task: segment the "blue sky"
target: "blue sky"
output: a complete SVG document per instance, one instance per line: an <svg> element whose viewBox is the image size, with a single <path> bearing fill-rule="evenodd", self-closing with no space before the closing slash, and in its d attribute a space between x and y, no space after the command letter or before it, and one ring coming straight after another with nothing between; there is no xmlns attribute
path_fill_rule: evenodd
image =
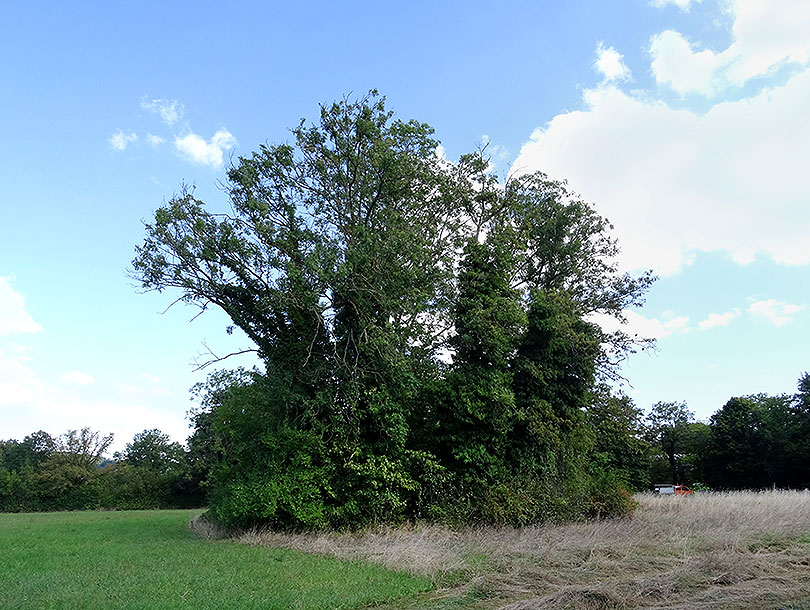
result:
<svg viewBox="0 0 810 610"><path fill-rule="evenodd" d="M580 2L411 2L398 6L362 3L244 3L226 10L222 3L18 3L5 8L0 28L0 114L2 121L0 204L0 438L19 438L40 428L56 434L85 425L115 434L118 449L142 429L158 427L182 441L188 433L189 386L205 378L191 364L207 348L222 354L246 346L245 338L223 332L228 319L213 311L190 323L195 311L178 306L161 315L175 296L138 293L125 273L153 210L187 183L216 208L228 204L219 186L231 158L248 154L262 143L286 141L300 118L317 116L317 105L378 87L398 116L431 123L450 161L486 142L500 176L538 170L563 179L614 223L625 269L652 268L661 276L641 310L627 313L632 331L658 337L658 353L635 355L624 368L628 392L642 409L659 400L684 400L699 418L707 418L734 394L793 392L800 373L810 368L806 349L810 340L810 198L807 183L810 150L810 5L803 1L633 0Z"/></svg>

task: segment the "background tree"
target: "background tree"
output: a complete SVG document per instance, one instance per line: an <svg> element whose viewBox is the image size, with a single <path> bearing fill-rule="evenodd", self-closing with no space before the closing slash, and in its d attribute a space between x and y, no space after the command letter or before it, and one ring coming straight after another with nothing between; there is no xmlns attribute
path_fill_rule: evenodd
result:
<svg viewBox="0 0 810 610"><path fill-rule="evenodd" d="M21 442L11 439L4 441L0 441L0 467L10 471L19 471L28 466L34 468L52 457L57 448L57 441L46 432L40 430L24 437Z"/></svg>
<svg viewBox="0 0 810 610"><path fill-rule="evenodd" d="M88 427L84 427L80 430L70 430L60 436L57 442L56 452L65 463L81 468L88 469L93 468L100 464L103 456L112 443L114 438L112 433L105 435Z"/></svg>
<svg viewBox="0 0 810 610"><path fill-rule="evenodd" d="M711 418L711 448L710 455L713 483L716 487L736 489L759 489L772 486L792 488L801 488L810 483L810 477L807 473L810 464L806 452L807 418L801 404L801 398L785 395L771 396L760 394L732 398Z"/></svg>
<svg viewBox="0 0 810 610"><path fill-rule="evenodd" d="M182 468L185 452L183 448L179 443L171 441L170 436L157 429L152 429L136 434L131 442L127 443L124 451L115 455L116 459L122 460L135 467L148 469L158 474L164 474Z"/></svg>
<svg viewBox="0 0 810 610"><path fill-rule="evenodd" d="M810 488L810 374L805 372L798 378L798 391L793 398L791 411L793 415L793 420L790 428L793 459L788 469L792 474L790 482L790 487L803 488Z"/></svg>
<svg viewBox="0 0 810 610"><path fill-rule="evenodd" d="M767 446L764 431L766 417L765 408L760 397L736 397L731 399L711 418L713 481L714 485L723 488L763 488L768 486L770 479L766 462Z"/></svg>
<svg viewBox="0 0 810 610"><path fill-rule="evenodd" d="M631 398L622 393L615 394L608 385L602 384L595 388L586 411L587 419L592 431L594 442L594 458L603 467L616 472L632 491L645 491L650 489L650 460L652 448L644 438L643 411L634 404Z"/></svg>
<svg viewBox="0 0 810 610"><path fill-rule="evenodd" d="M652 474L653 478L667 480L658 482L684 483L687 471L685 457L689 454L691 435L690 424L694 423L694 416L683 402L658 402L653 405L647 417L647 437L658 453L660 466L656 467L654 458Z"/></svg>

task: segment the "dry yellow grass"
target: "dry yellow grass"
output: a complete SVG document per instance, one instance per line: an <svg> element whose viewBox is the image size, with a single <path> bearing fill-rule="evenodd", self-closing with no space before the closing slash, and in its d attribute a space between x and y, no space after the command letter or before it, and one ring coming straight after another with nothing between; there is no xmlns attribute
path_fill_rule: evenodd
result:
<svg viewBox="0 0 810 610"><path fill-rule="evenodd" d="M479 595L474 607L510 610L625 610L635 608L680 610L810 608L810 492L773 491L769 492L712 493L687 497L638 496L640 506L633 518L628 519L513 529L481 528L458 530L431 525L373 529L354 534L325 533L284 534L267 531L248 532L240 537L241 542L297 549L352 560L368 560L415 574L431 576L443 587L435 599L459 596L474 589Z"/></svg>

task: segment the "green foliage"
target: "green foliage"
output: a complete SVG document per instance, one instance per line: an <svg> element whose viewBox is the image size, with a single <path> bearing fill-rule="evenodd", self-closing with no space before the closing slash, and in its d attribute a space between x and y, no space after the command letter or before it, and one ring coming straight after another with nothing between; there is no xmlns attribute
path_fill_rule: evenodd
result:
<svg viewBox="0 0 810 610"><path fill-rule="evenodd" d="M594 442L594 454L593 461L605 470L614 472L628 488L634 491L644 491L650 488L650 461L651 445L643 438L644 430L642 412L629 397L623 394L615 394L604 384L595 389L586 412L587 419L592 429Z"/></svg>
<svg viewBox="0 0 810 610"><path fill-rule="evenodd" d="M120 455L116 453L116 458L120 459L135 467L147 469L158 474L162 474L178 470L182 466L184 455L183 447L179 443L171 441L169 436L157 429L152 429L136 434L131 442L127 444L125 449Z"/></svg>
<svg viewBox="0 0 810 610"><path fill-rule="evenodd" d="M42 431L28 436L21 442L9 441L0 444L3 460L0 464L0 512L52 511L94 509L134 509L199 506L204 500L198 479L194 479L184 450L157 429L137 434L124 453L116 455L116 461L102 460L103 454L112 439L112 435L103 436L87 427L80 431L69 431L55 440Z"/></svg>
<svg viewBox="0 0 810 610"><path fill-rule="evenodd" d="M651 473L656 482L684 483L693 480L689 475L684 457L691 454L693 433L691 427L694 422L694 414L688 410L687 405L681 402L658 402L652 406L651 410L647 417L647 427L646 432L647 440L652 444L655 451L653 458Z"/></svg>
<svg viewBox="0 0 810 610"><path fill-rule="evenodd" d="M89 469L101 464L102 457L113 441L113 434L103 435L86 426L80 430L69 430L58 438L56 451L61 457L64 462L81 469Z"/></svg>
<svg viewBox="0 0 810 610"><path fill-rule="evenodd" d="M802 384L806 378L806 374L799 382L800 392L794 396L781 395L772 397L763 394L732 398L711 418L710 457L712 468L710 481L713 486L728 489L764 488L774 486L785 488L803 488L810 484L808 469L810 462L807 435L810 431L810 418L803 404Z"/></svg>
<svg viewBox="0 0 810 610"><path fill-rule="evenodd" d="M589 499L590 505L588 515L596 518L613 517L626 517L631 515L639 505L625 487L620 473L615 471L602 471L594 473L592 480L592 488Z"/></svg>
<svg viewBox="0 0 810 610"><path fill-rule="evenodd" d="M619 332L609 336L583 319L592 313L622 318L625 307L640 304L653 276L632 277L618 273L609 223L561 184L539 174L514 178L501 187L481 153L465 155L455 165L438 158L432 128L419 122L396 120L376 93L322 107L318 121L293 128L291 144L268 145L237 161L227 175L232 214L213 214L188 189L157 210L133 262L133 276L146 290L176 289L187 304L220 307L253 342L266 370L213 376L200 410L194 414L196 464L208 464L206 478L214 516L231 525L269 524L287 528L346 527L425 516L515 524L586 513L592 486L585 466L592 443L583 414L596 375L614 376L621 356L648 343Z"/></svg>

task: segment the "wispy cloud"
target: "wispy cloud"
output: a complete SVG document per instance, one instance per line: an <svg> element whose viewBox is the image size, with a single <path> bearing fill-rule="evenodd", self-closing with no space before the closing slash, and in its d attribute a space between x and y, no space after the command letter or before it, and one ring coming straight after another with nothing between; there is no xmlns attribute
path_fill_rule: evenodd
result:
<svg viewBox="0 0 810 610"><path fill-rule="evenodd" d="M207 165L215 169L221 167L223 163L223 152L233 148L237 143L236 139L228 130L223 127L215 133L213 137L207 141L199 135L191 133L181 137L176 137L174 143L175 147L180 154L192 162L203 165Z"/></svg>
<svg viewBox="0 0 810 610"><path fill-rule="evenodd" d="M91 376L87 374L80 371L72 371L62 375L60 378L61 379L68 382L81 385L90 385L95 383L95 379Z"/></svg>
<svg viewBox="0 0 810 610"><path fill-rule="evenodd" d="M753 315L764 319L776 326L781 326L787 324L793 320L792 316L797 313L808 308L807 304L798 305L772 299L754 301L749 307L747 311Z"/></svg>
<svg viewBox="0 0 810 610"><path fill-rule="evenodd" d="M662 8L668 5L675 5L683 11L689 11L691 5L699 3L702 0L651 0L649 5L658 8Z"/></svg>
<svg viewBox="0 0 810 610"><path fill-rule="evenodd" d="M146 141L151 147L156 148L166 141L164 138L150 133L148 133L146 137Z"/></svg>
<svg viewBox="0 0 810 610"><path fill-rule="evenodd" d="M55 436L69 429L77 429L89 425L103 433L111 432L115 433L115 442L110 451L123 449L125 443L148 424L170 434L175 440L182 441L188 434L187 423L166 407L166 391L148 391L140 395L121 395L112 399L100 399L87 391L92 387L88 382L93 377L79 371L73 371L62 376L63 383L50 383L36 369L36 363L6 352L0 347L0 419L3 423L3 438L22 438L35 430L44 429Z"/></svg>
<svg viewBox="0 0 810 610"><path fill-rule="evenodd" d="M185 110L185 106L176 100L158 99L149 100L143 97L140 104L142 109L158 114L164 123L171 126L178 122L183 117Z"/></svg>
<svg viewBox="0 0 810 610"><path fill-rule="evenodd" d="M617 330L621 330L631 335L647 338L662 339L670 336L689 332L689 317L676 315L672 312L663 312L657 317L648 318L632 310L625 310L623 313L627 321L624 325L610 315L593 315L589 320L599 325L604 331L609 333Z"/></svg>
<svg viewBox="0 0 810 610"><path fill-rule="evenodd" d="M12 288L11 283L12 277L0 277L0 336L25 333L32 333L42 331L43 327L26 311L24 297Z"/></svg>
<svg viewBox="0 0 810 610"><path fill-rule="evenodd" d="M698 323L697 327L701 330L707 330L716 327L729 325L731 321L740 315L739 307L724 313L710 313L706 319Z"/></svg>
<svg viewBox="0 0 810 610"><path fill-rule="evenodd" d="M137 141L138 137L135 132L128 134L124 133L121 129L117 129L108 140L108 142L115 150L122 151L126 149L129 143Z"/></svg>

